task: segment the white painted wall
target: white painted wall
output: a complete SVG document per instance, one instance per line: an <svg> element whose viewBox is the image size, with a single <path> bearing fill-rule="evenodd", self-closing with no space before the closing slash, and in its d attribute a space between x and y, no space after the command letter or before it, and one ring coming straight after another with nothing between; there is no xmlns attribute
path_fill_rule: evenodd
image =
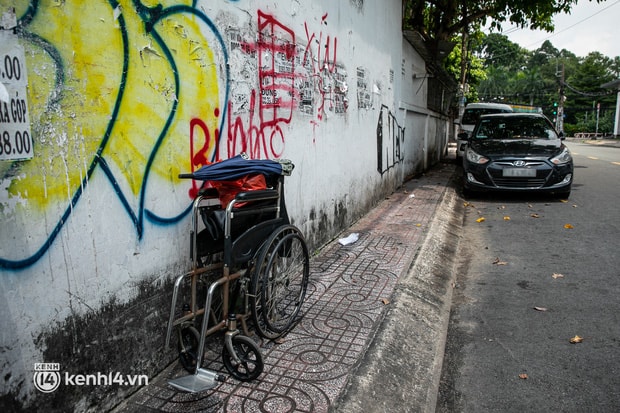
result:
<svg viewBox="0 0 620 413"><path fill-rule="evenodd" d="M74 348L99 345L82 336L59 333L73 317L106 317L121 330L126 319L145 316L127 311L134 305L149 306L144 288L161 286L188 269L189 182L175 178L201 166L195 152L206 144L208 160L225 159L242 151L244 139L253 158L290 158L297 166L285 185L289 215L314 249L334 237L402 183L403 178L420 172L438 160L437 149L447 140L445 121L426 108L425 63L401 35L401 0L229 1L167 2L162 15L137 12L130 0L120 1L120 8L74 1L41 5L26 19L28 1L0 0L0 15L15 7L17 17L25 22L18 34L8 34L23 47L27 72L30 124L35 154L28 160L0 160L0 349L4 381L3 392L22 402L39 396L31 382L33 363L53 361L52 337L65 337L54 346ZM144 344L125 357L142 362L153 349ZM152 339L145 342L162 344L163 330L136 332ZM116 341L101 347L101 360L118 350ZM154 299L156 317L168 310ZM378 143L377 132L381 117L382 141ZM377 150L384 151L379 165Z"/></svg>

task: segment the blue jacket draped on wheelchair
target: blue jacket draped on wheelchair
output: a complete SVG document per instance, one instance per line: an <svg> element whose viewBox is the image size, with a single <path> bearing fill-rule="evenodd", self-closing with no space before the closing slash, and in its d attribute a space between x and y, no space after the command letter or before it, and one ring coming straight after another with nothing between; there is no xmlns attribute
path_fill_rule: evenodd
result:
<svg viewBox="0 0 620 413"><path fill-rule="evenodd" d="M239 178L252 173L260 173L266 176L276 175L274 176L283 175L290 176L294 166L290 160L272 160L250 159L243 153L232 158L203 166L195 172L186 174L180 174L179 178L188 178L206 181L231 180Z"/></svg>
<svg viewBox="0 0 620 413"><path fill-rule="evenodd" d="M191 247L192 258L195 250L198 258L224 251L224 262L230 265L242 265L251 258L264 239L279 226L290 224L283 192L284 176L290 176L294 166L290 160L272 160L250 159L243 153L232 158L206 165L192 173L180 174L179 178L186 178L208 182L231 181L250 175L261 174L265 177L267 189L238 192L231 203L222 207L216 204L198 207L204 226L195 236L195 244ZM200 200L219 198L216 188L204 188L199 193Z"/></svg>

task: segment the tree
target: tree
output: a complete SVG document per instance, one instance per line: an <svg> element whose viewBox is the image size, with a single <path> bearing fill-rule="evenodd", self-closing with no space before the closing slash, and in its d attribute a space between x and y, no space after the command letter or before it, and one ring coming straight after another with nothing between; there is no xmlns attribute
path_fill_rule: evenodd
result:
<svg viewBox="0 0 620 413"><path fill-rule="evenodd" d="M530 54L526 69L528 71L535 71L540 74L539 87L539 93L535 100L534 106L542 107L546 115L553 119L557 113L560 96L562 71L569 72L568 67L564 67L567 60L564 55L569 56L569 52L562 50L558 50L550 41L546 40L541 46Z"/></svg>
<svg viewBox="0 0 620 413"><path fill-rule="evenodd" d="M527 60L528 51L522 48L517 44L510 41L507 36L497 33L491 33L484 38L480 46L473 49L475 53L484 59L485 63L485 67L495 66L496 67L503 67L512 72L519 71Z"/></svg>
<svg viewBox="0 0 620 413"><path fill-rule="evenodd" d="M597 103L601 103L599 130L607 125L608 114L613 107L613 96L605 96L599 85L620 77L620 57L609 59L597 53L581 58L566 50L559 50L546 40L537 51L531 52L510 41L498 32L486 36L482 35L480 28L485 26L501 31L502 22L510 22L519 27L550 31L554 30L553 17L558 13L568 13L578 0L403 0L403 30L416 30L425 40L428 50L438 63L443 51L448 56L443 62L444 66L464 87L469 85L468 101L478 96L484 100L496 100L542 107L546 116L553 117L554 108L562 101L564 105L564 123L566 128L577 128L581 131L591 131ZM483 71L471 72L481 65ZM600 3L606 0L588 0ZM457 43L459 47L450 52Z"/></svg>
<svg viewBox="0 0 620 413"><path fill-rule="evenodd" d="M552 45L552 44L549 40L545 40L541 46L535 51L529 60L528 65L529 68L548 66L550 62L554 63L553 62L558 59L561 55L560 51Z"/></svg>
<svg viewBox="0 0 620 413"><path fill-rule="evenodd" d="M467 101L478 101L478 91L476 87L479 83L485 79L487 75L485 70L483 58L470 54L466 59L462 59L462 50L461 39L457 39L456 45L444 61L444 66L447 72L452 75L455 79L459 79L462 73L466 73L466 77L463 82L470 85L469 90L464 92ZM476 36L469 36L469 42L479 42ZM461 72L461 62L465 62L466 66L465 72ZM484 36L480 32L479 37Z"/></svg>
<svg viewBox="0 0 620 413"><path fill-rule="evenodd" d="M403 30L414 30L421 34L427 45L428 51L434 60L439 62L441 57L450 53L455 43L455 39L460 36L461 42L461 56L460 73L457 79L464 93L467 89L466 84L469 52L469 35L473 33L480 33L480 29L489 19L491 28L501 30L501 23L508 21L520 27L525 27L550 31L554 30L553 15L560 13L568 13L577 0L403 0ZM461 105L465 99L460 99ZM459 96L465 97L463 93Z"/></svg>
<svg viewBox="0 0 620 413"><path fill-rule="evenodd" d="M464 0L460 1L450 0L403 0L404 20L403 28L415 30L427 38L432 49L438 52L440 43L451 41L455 36L469 33L471 28L478 28L490 21L490 27L494 29L500 29L503 22L509 21L520 27L550 31L554 30L553 15L560 13L568 13L577 0Z"/></svg>
<svg viewBox="0 0 620 413"><path fill-rule="evenodd" d="M501 67L492 66L486 69L487 77L479 84L478 88L479 96L486 101L501 101L512 95L512 92L509 87L511 79L510 74Z"/></svg>
<svg viewBox="0 0 620 413"><path fill-rule="evenodd" d="M527 68L518 72L514 84L515 89L518 95L526 98L514 103L523 103L527 105L534 106L535 101L540 101L539 98L544 97L544 93L546 89L547 83L544 78L540 69L535 67L533 68Z"/></svg>
<svg viewBox="0 0 620 413"><path fill-rule="evenodd" d="M591 52L585 57L578 59L579 63L570 72L566 71L565 84L565 89L567 113L567 122L580 124L582 131L594 132L592 121L596 117L597 107L600 103L600 115L605 116L607 112L615 112L615 93L609 90L602 89L600 85L616 79L613 67L613 60L603 55L599 52Z"/></svg>
<svg viewBox="0 0 620 413"><path fill-rule="evenodd" d="M613 61L611 65L610 70L612 74L615 78L620 78L620 56L617 56L613 58Z"/></svg>

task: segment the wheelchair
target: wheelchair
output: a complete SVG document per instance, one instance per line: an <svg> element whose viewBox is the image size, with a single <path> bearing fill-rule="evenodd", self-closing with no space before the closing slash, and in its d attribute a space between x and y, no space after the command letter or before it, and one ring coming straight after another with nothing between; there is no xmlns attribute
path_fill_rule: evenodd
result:
<svg viewBox="0 0 620 413"><path fill-rule="evenodd" d="M183 391L196 392L212 388L225 379L223 374L202 368L206 337L224 330L224 342L221 354L223 365L233 378L242 381L250 381L259 377L263 370L263 359L259 347L250 336L252 330L262 338L274 340L289 332L301 319L300 310L305 298L309 275L309 257L307 245L301 231L289 222L284 197L284 177L290 174L294 166L289 161L253 160L242 154L232 158L205 166L190 174L180 174L179 178L192 179L211 183L213 187L201 189L191 205L190 253L193 269L175 279L166 338L166 347L170 346L175 331L180 364L191 374L169 381L170 385ZM264 189L242 190L224 203L217 184L243 177L260 175L264 178ZM180 302L181 294L187 301Z"/></svg>

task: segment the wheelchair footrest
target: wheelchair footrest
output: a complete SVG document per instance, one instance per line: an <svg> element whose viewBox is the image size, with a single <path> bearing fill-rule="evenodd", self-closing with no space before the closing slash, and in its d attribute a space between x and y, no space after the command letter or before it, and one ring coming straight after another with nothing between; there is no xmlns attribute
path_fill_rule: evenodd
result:
<svg viewBox="0 0 620 413"><path fill-rule="evenodd" d="M187 392L196 393L216 387L218 382L222 382L226 379L224 376L216 372L209 370L200 368L196 370L195 374L180 377L167 382L173 387L179 390Z"/></svg>

